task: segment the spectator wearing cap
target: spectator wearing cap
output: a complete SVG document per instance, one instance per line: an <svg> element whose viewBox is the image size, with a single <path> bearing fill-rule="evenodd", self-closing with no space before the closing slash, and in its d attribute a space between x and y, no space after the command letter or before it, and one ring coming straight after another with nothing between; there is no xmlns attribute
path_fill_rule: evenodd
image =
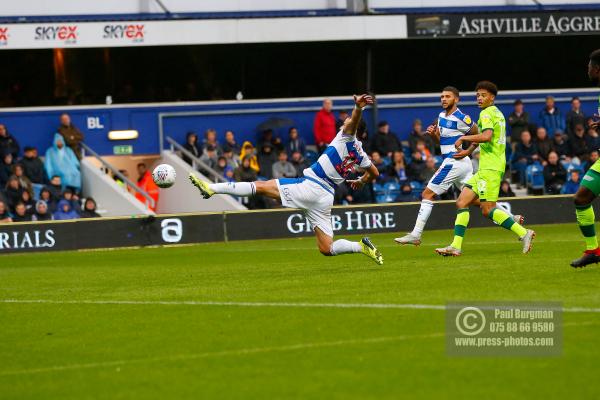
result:
<svg viewBox="0 0 600 400"><path fill-rule="evenodd" d="M198 137L195 132L189 131L186 136L186 142L182 147L194 156L194 157L199 158L202 156L202 150L198 144ZM182 154L182 157L185 162L192 165L193 162L191 158L184 154Z"/></svg>
<svg viewBox="0 0 600 400"><path fill-rule="evenodd" d="M53 219L52 214L49 210L48 204L43 200L38 200L36 203L35 208L35 212L32 219L35 221L48 221Z"/></svg>
<svg viewBox="0 0 600 400"><path fill-rule="evenodd" d="M20 147L17 140L10 134L4 124L0 124L0 156L5 157L3 156L10 153L15 161L18 157Z"/></svg>
<svg viewBox="0 0 600 400"><path fill-rule="evenodd" d="M245 141L242 146L242 149L240 153L240 160L244 161L243 160L247 157L251 157L249 158L250 162L250 166L254 171L258 173L259 169L260 169L254 147L250 141Z"/></svg>
<svg viewBox="0 0 600 400"><path fill-rule="evenodd" d="M21 162L24 168L24 172L26 176L30 179L32 183L41 184L47 183L48 179L44 166L43 162L38 155L38 150L34 147L29 146L24 148L24 156Z"/></svg>
<svg viewBox="0 0 600 400"><path fill-rule="evenodd" d="M8 181L9 177L12 175L12 171L14 163L13 161L13 157L11 153L3 154L0 164L0 187L4 187Z"/></svg>
<svg viewBox="0 0 600 400"><path fill-rule="evenodd" d="M209 147L214 149L215 153L216 151L216 156L222 154L222 149L220 145L217 140L217 133L215 129L208 129L205 133L205 138L203 144L203 150L205 154L207 152ZM216 159L215 157L215 161L216 163Z"/></svg>
<svg viewBox="0 0 600 400"><path fill-rule="evenodd" d="M333 107L333 103L331 99L326 98L323 102L321 110L317 112L314 119L313 128L314 138L319 152L323 152L328 145L334 138L336 135L336 120L332 111Z"/></svg>
<svg viewBox="0 0 600 400"><path fill-rule="evenodd" d="M238 152L234 153L233 149L225 145L223 148L223 155L227 161L227 165L233 169L237 168L238 167L240 163L240 159L237 153Z"/></svg>
<svg viewBox="0 0 600 400"><path fill-rule="evenodd" d="M286 178L293 178L298 176L295 168L294 168L293 164L288 161L288 155L286 151L280 151L278 154L278 161L273 164L272 169L272 175L273 179Z"/></svg>
<svg viewBox="0 0 600 400"><path fill-rule="evenodd" d="M85 199L84 205L84 209L81 211L80 216L82 218L97 218L102 217L96 212L97 206L96 201L91 197L89 197Z"/></svg>
<svg viewBox="0 0 600 400"><path fill-rule="evenodd" d="M561 193L566 194L574 194L578 191L580 184L580 175L578 170L576 169L575 169L570 172L569 179L564 185L562 189Z"/></svg>
<svg viewBox="0 0 600 400"><path fill-rule="evenodd" d="M81 188L81 183L80 164L78 159L73 151L70 147L65 146L64 140L63 136L57 133L54 137L53 145L46 151L45 160L45 167L48 177L59 176L63 185L78 190Z"/></svg>
<svg viewBox="0 0 600 400"><path fill-rule="evenodd" d="M567 113L566 118L566 133L570 136L574 136L575 126L580 124L585 126L586 122L585 116L581 108L581 100L577 97L573 97L571 101L571 110Z"/></svg>
<svg viewBox="0 0 600 400"><path fill-rule="evenodd" d="M524 105L521 99L517 99L514 103L514 107L513 111L509 116L508 120L508 124L511 129L511 141L514 143L518 143L519 139L520 141L521 132L529 129L529 115L524 109Z"/></svg>
<svg viewBox="0 0 600 400"><path fill-rule="evenodd" d="M57 206L57 210L54 212L53 217L54 220L70 220L79 218L78 213L74 210L73 210L69 201L63 199L58 202Z"/></svg>
<svg viewBox="0 0 600 400"><path fill-rule="evenodd" d="M12 222L12 218L7 205L4 201L0 200L0 223L3 223Z"/></svg>
<svg viewBox="0 0 600 400"><path fill-rule="evenodd" d="M549 153L554 150L552 140L548 136L545 127L538 127L536 131L535 146L536 146L538 155L542 160L547 161Z"/></svg>
<svg viewBox="0 0 600 400"><path fill-rule="evenodd" d="M234 172L235 174L235 169L232 167L228 165L225 169L224 172L224 178L225 178L227 182L233 182L235 181Z"/></svg>
<svg viewBox="0 0 600 400"><path fill-rule="evenodd" d="M390 129L389 123L386 121L381 121L378 125L378 130L373 140L373 151L379 152L382 157L391 157L395 151L402 151L402 146L395 133L393 133Z"/></svg>
<svg viewBox="0 0 600 400"><path fill-rule="evenodd" d="M271 144L267 142L268 143L264 143L258 155L259 170L259 174L263 177L268 179L272 179L272 168L275 161L275 154L273 148Z"/></svg>
<svg viewBox="0 0 600 400"><path fill-rule="evenodd" d="M558 155L555 151L551 151L548 155L548 161L544 168L543 172L546 192L549 194L560 194L562 187L566 180L567 172L563 165L560 163Z"/></svg>
<svg viewBox="0 0 600 400"><path fill-rule="evenodd" d="M73 124L70 117L67 113L63 113L60 117L60 125L57 130L59 134L63 137L66 144L73 152L77 159L80 160L81 158L81 154L80 143L84 141L84 136L82 132Z"/></svg>
<svg viewBox="0 0 600 400"><path fill-rule="evenodd" d="M234 132L231 130L227 130L225 133L225 141L223 145L223 152L227 152L228 150L235 154L239 153L241 149L240 145L236 141Z"/></svg>
<svg viewBox="0 0 600 400"><path fill-rule="evenodd" d="M411 152L415 152L417 149L417 144L420 140L425 142L425 145L431 154L435 154L435 144L432 137L426 133L423 129L422 123L420 119L415 119L412 126L412 130L409 135L408 139Z"/></svg>
<svg viewBox="0 0 600 400"><path fill-rule="evenodd" d="M150 171L148 171L146 164L142 163L138 163L137 168L138 175L137 186L142 190L146 192L154 201L154 207L150 204L148 204L148 200L140 193L136 191L135 197L141 202L147 205L150 210L155 211L159 198L159 191L158 187L154 182L151 175ZM60 201L57 207L60 211L61 208Z"/></svg>
<svg viewBox="0 0 600 400"><path fill-rule="evenodd" d="M519 172L520 184L525 185L525 173L527 166L539 160L538 150L535 144L532 140L530 132L526 130L521 133L521 138L515 149L513 156L512 168Z"/></svg>
<svg viewBox="0 0 600 400"><path fill-rule="evenodd" d="M539 121L538 125L542 126L546 129L548 136L553 136L556 130L565 131L565 120L557 106L556 108L554 97L552 96L546 96L546 104L544 108L540 111L539 116Z"/></svg>
<svg viewBox="0 0 600 400"><path fill-rule="evenodd" d="M28 213L25 204L22 202L18 202L15 206L13 215L12 220L14 222L31 222L32 220L32 215Z"/></svg>
<svg viewBox="0 0 600 400"><path fill-rule="evenodd" d="M296 127L291 127L289 130L289 140L286 149L289 156L290 156L296 151L302 154L306 154L306 145L303 139L299 136L298 131Z"/></svg>

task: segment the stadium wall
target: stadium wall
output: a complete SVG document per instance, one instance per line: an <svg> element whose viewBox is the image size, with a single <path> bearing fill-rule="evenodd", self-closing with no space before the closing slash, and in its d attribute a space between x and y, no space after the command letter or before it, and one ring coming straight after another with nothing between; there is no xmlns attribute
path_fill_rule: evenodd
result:
<svg viewBox="0 0 600 400"><path fill-rule="evenodd" d="M51 222L21 223L0 225L0 254L49 251L180 245L236 240L291 238L312 235L311 229L300 210L288 209L254 211L167 215L124 218L112 218ZM336 236L358 234L407 232L412 228L420 203L403 203L405 204L363 205L334 207L332 211L332 222ZM535 197L502 199L502 203L513 212L526 215L528 225L562 223L574 223L574 209L571 196L545 196ZM453 201L437 202L428 224L427 229L452 229L454 220L455 206ZM471 213L470 227L489 227L493 224L474 209Z"/></svg>
<svg viewBox="0 0 600 400"><path fill-rule="evenodd" d="M308 144L314 143L312 126L315 112L320 109L322 98L287 99L178 103L159 103L139 105L85 106L59 107L5 108L0 111L0 120L19 141L22 146L34 146L43 151L50 146L61 113L66 112L70 114L75 125L79 127L85 135L87 144L101 155L111 155L119 152L119 146L132 146L132 154L159 154L164 145L161 136L169 136L183 144L187 132L194 131L202 135L209 128L217 129L219 140L223 140L225 131L231 129L240 143L246 140L256 143L259 136L258 125L271 118L283 118L291 120ZM405 95L382 95L378 97L378 121L385 120L389 122L394 132L403 140L407 138L414 118L420 118L427 124L435 119L439 112L439 93L425 93ZM569 100L574 96L580 96L584 113L590 116L598 112L598 89L548 89L541 90L505 91L500 93L497 104L506 115L510 114L514 100L518 98L523 99L532 119L536 119L538 111L543 108L546 95L551 94L556 97L558 106L564 114L570 109ZM138 140L110 141L107 136L110 130L134 129L139 131ZM463 94L461 110L474 116L479 114L472 95ZM352 109L352 104L349 96L333 97L335 110ZM372 107L365 112L365 118L372 133L374 124ZM274 130L286 143L287 137L287 126Z"/></svg>

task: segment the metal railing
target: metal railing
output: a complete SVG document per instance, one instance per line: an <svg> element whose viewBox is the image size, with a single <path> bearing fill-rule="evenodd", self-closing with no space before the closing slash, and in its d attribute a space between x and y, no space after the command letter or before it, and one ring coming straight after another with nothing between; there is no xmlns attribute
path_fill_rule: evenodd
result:
<svg viewBox="0 0 600 400"><path fill-rule="evenodd" d="M120 171L100 157L96 152L89 147L89 146L82 142L80 144L83 150L84 157L88 153L95 158L101 163L103 167L109 170L116 176L120 179L127 185L132 188L138 193L144 197L147 201L146 205L153 209L157 206L153 198L145 191L139 187L127 177L123 175Z"/></svg>
<svg viewBox="0 0 600 400"><path fill-rule="evenodd" d="M170 137L168 135L165 139L170 145L171 151L175 151L175 149L183 154L187 158L192 159L192 167L196 170L200 167L202 172L204 172L208 174L214 182L228 182L224 177L209 166L183 147L183 146Z"/></svg>

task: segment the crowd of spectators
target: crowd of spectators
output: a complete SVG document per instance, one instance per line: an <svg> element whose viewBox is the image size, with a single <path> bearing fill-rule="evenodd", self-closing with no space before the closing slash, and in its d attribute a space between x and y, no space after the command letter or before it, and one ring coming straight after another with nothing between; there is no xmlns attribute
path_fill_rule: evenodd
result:
<svg viewBox="0 0 600 400"><path fill-rule="evenodd" d="M24 147L21 156L21 148L17 139L4 124L0 124L0 222L17 222L59 220L81 218L100 217L96 210L96 202L91 198L81 199L80 144L84 135L72 123L68 114L63 114L60 118L60 123L53 137L52 145L45 151L44 160L40 158L37 148L30 146Z"/></svg>
<svg viewBox="0 0 600 400"><path fill-rule="evenodd" d="M552 96L548 96L544 108L531 115L521 100L515 101L513 112L506 118L509 131L507 137L507 173L500 190L500 197L515 197L513 187L528 188L528 174L532 165L537 166L537 172L543 179L543 194L575 193L584 172L599 158L600 138L597 131L588 127L592 119L583 114L579 98L572 98L570 111L564 113L557 107ZM189 132L184 148L228 181L251 181L265 179L301 177L303 170L312 164L338 132L344 120L349 117L349 111L334 112L332 100L325 99L321 109L315 115L313 127L314 147L307 145L296 127L290 127L286 138L280 138L271 130L264 131L254 144L248 140L239 146L233 131L226 131L224 141L220 143L214 130L205 131L202 142L196 133ZM417 119L412 122L411 130L403 141L387 121L380 121L374 134L369 133L363 120L359 126L357 136L380 173L379 178L365 189L357 193L344 184L338 186L334 201L339 204L399 201L418 201L422 190L435 173L442 160L438 146L426 131L421 121ZM270 207L270 201L245 199L247 205L251 207ZM478 170L479 156L477 151L472 155L473 170ZM459 193L455 189L441 197L451 199Z"/></svg>

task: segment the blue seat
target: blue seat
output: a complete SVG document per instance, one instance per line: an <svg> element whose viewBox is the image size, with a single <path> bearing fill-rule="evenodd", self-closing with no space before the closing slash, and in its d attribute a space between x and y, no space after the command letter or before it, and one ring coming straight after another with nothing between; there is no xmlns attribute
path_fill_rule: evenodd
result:
<svg viewBox="0 0 600 400"><path fill-rule="evenodd" d="M33 199L37 201L38 199L39 201L41 191L44 187L44 185L35 183L32 184L33 194Z"/></svg>
<svg viewBox="0 0 600 400"><path fill-rule="evenodd" d="M376 201L376 203L386 203L386 195L384 194L380 194L382 195L376 195L375 199Z"/></svg>
<svg viewBox="0 0 600 400"><path fill-rule="evenodd" d="M411 151L409 147L404 147L403 150L405 160L405 164L408 165L412 160L412 155Z"/></svg>
<svg viewBox="0 0 600 400"><path fill-rule="evenodd" d="M385 194L386 189L385 189L384 185L378 183L374 183L373 185L373 189L376 195L381 195Z"/></svg>
<svg viewBox="0 0 600 400"><path fill-rule="evenodd" d="M400 184L397 182L387 182L384 186L386 192L399 192L400 190Z"/></svg>
<svg viewBox="0 0 600 400"><path fill-rule="evenodd" d="M526 167L526 183L528 187L535 190L539 190L539 189L543 190L545 186L545 182L543 174L543 169L542 165L538 163L535 163Z"/></svg>
<svg viewBox="0 0 600 400"><path fill-rule="evenodd" d="M382 160L384 164L386 167L392 164L392 159L391 161L390 157L383 157Z"/></svg>
<svg viewBox="0 0 600 400"><path fill-rule="evenodd" d="M307 160L309 164L312 164L317 161L317 160L319 156L317 152L311 150L307 150L305 154L304 155L305 159Z"/></svg>
<svg viewBox="0 0 600 400"><path fill-rule="evenodd" d="M436 168L437 168L441 165L444 159L442 156L436 156L434 157Z"/></svg>

